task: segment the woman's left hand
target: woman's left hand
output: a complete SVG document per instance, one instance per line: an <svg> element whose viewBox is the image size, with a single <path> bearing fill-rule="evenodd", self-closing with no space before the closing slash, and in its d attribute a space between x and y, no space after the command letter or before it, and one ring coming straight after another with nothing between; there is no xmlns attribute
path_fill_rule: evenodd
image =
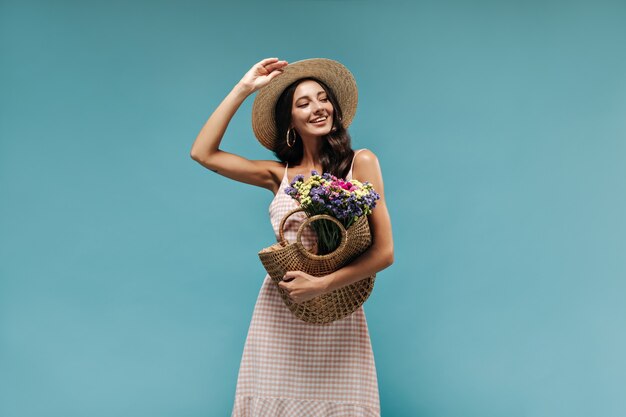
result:
<svg viewBox="0 0 626 417"><path fill-rule="evenodd" d="M316 277L301 271L287 271L283 278L283 281L279 282L278 285L285 290L286 290L292 300L296 303L301 303L307 301L325 293L326 292L325 277Z"/></svg>

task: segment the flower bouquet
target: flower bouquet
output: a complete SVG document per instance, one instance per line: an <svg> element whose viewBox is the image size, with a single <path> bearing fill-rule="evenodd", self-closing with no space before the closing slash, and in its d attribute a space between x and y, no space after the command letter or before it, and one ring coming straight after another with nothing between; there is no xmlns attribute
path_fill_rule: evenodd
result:
<svg viewBox="0 0 626 417"><path fill-rule="evenodd" d="M300 206L308 217L324 214L329 215L338 220L346 230L355 222L361 218L370 214L380 196L373 188L372 184L366 181L362 183L355 179L348 181L328 173L321 175L313 169L309 178L305 180L302 174L296 175L289 186L285 188L285 193L299 202ZM310 223L317 235L318 241L318 254L323 255L331 252L337 248L341 241L341 231L337 224L329 220L321 219L315 222Z"/></svg>

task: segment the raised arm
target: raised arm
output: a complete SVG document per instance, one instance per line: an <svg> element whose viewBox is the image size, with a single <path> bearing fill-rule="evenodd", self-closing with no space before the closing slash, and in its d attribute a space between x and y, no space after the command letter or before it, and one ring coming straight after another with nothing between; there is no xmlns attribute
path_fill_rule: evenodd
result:
<svg viewBox="0 0 626 417"><path fill-rule="evenodd" d="M271 169L278 162L266 160L250 160L235 154L223 151L219 147L227 127L235 113L246 98L260 88L282 73L283 68L287 65L287 61L280 61L276 58L267 58L254 65L235 86L220 104L205 123L193 144L190 153L191 158L207 168L219 174L238 181L274 190L275 186L275 180Z"/></svg>

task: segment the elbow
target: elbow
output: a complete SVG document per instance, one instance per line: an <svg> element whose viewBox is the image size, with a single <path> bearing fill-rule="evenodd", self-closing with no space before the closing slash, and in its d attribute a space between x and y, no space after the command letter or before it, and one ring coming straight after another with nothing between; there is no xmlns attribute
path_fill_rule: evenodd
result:
<svg viewBox="0 0 626 417"><path fill-rule="evenodd" d="M391 266L394 262L394 253L392 249L391 252L390 250L385 258L386 260L386 265L387 267Z"/></svg>
<svg viewBox="0 0 626 417"><path fill-rule="evenodd" d="M195 161L199 162L201 158L200 157L198 153L193 148L190 152L190 155L191 159L195 160Z"/></svg>
<svg viewBox="0 0 626 417"><path fill-rule="evenodd" d="M388 267L394 263L394 255L393 246L386 246L378 245L374 248L371 248L373 254L381 265L381 270Z"/></svg>
<svg viewBox="0 0 626 417"><path fill-rule="evenodd" d="M192 149L190 152L190 157L197 162L205 166L210 169L214 170L215 169L213 165L212 165L214 153L204 152L200 152L196 150Z"/></svg>
<svg viewBox="0 0 626 417"><path fill-rule="evenodd" d="M383 269L388 267L394 263L394 252L392 248L388 249L382 250L380 252L380 259L384 262Z"/></svg>
<svg viewBox="0 0 626 417"><path fill-rule="evenodd" d="M210 168L209 161L206 155L202 155L192 150L190 153L190 157L195 161L201 164Z"/></svg>

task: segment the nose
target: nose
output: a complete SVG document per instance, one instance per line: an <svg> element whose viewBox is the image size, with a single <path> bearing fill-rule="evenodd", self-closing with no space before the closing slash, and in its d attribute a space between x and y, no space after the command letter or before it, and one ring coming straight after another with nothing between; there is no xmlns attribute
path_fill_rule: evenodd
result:
<svg viewBox="0 0 626 417"><path fill-rule="evenodd" d="M321 113L324 108L324 106L322 102L316 101L315 108L315 113Z"/></svg>

